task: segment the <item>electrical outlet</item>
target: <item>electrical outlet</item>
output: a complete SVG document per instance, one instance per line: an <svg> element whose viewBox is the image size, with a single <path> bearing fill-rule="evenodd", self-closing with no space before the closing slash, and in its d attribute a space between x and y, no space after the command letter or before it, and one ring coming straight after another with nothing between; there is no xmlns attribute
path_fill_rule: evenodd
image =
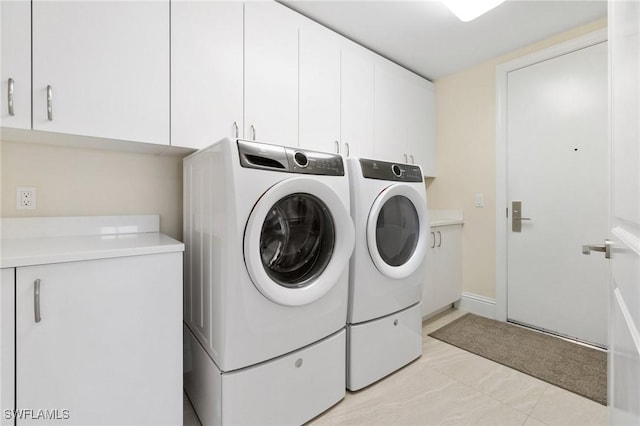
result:
<svg viewBox="0 0 640 426"><path fill-rule="evenodd" d="M37 207L37 195L35 187L16 187L16 209L21 210L35 210Z"/></svg>

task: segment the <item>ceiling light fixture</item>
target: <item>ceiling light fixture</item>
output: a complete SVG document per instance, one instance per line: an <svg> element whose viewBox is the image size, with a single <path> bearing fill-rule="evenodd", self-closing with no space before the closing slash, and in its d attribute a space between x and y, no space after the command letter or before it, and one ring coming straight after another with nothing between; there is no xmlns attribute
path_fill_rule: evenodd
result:
<svg viewBox="0 0 640 426"><path fill-rule="evenodd" d="M504 2L506 0L441 0L443 4L463 22L468 22L480 16Z"/></svg>

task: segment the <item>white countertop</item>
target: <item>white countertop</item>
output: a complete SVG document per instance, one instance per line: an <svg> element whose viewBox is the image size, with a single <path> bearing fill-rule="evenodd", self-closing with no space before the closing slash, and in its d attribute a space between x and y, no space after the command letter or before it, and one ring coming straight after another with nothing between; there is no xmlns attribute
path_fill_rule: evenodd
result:
<svg viewBox="0 0 640 426"><path fill-rule="evenodd" d="M72 235L64 235L64 226L72 226L81 218L65 218L62 224L58 220L56 224L63 227L56 230L55 236L51 236L51 232L26 232L22 238L17 230L25 224L18 223L18 228L15 227L17 219L11 219L11 223L2 221L2 239L0 247L0 267L3 268L88 260L184 251L184 244L158 232L155 226L142 226L137 228L155 232L123 233L118 232L86 235L78 235L78 226L74 227ZM88 220L104 223L105 217L95 217ZM35 218L29 218L29 224L33 226ZM114 221L114 217L108 217L111 225ZM141 218L151 218L153 223L153 215ZM129 224L131 220L121 222ZM49 218L41 218L46 222ZM83 222L88 219L83 217ZM120 229L132 229L126 227ZM31 231L35 228L30 226Z"/></svg>
<svg viewBox="0 0 640 426"><path fill-rule="evenodd" d="M430 224L431 227L445 226L450 225L461 225L464 223L462 210L446 209L433 209L429 210Z"/></svg>

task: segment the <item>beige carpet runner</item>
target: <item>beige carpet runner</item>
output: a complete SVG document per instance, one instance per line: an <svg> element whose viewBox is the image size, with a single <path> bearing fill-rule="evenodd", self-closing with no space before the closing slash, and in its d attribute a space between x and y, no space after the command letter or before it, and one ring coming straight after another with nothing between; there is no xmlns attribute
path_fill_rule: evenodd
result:
<svg viewBox="0 0 640 426"><path fill-rule="evenodd" d="M470 314L466 315L431 333L430 336L447 343L517 370L605 405L607 404L607 356L606 352L569 342L565 340L510 324Z"/></svg>

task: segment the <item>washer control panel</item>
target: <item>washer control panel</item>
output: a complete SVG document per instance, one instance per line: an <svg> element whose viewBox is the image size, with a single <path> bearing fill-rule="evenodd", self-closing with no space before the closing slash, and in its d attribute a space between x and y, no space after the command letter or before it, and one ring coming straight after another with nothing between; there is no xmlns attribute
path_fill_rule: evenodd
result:
<svg viewBox="0 0 640 426"><path fill-rule="evenodd" d="M343 158L339 154L324 153L295 148L291 148L245 140L237 140L238 151L242 167L294 173L320 175L341 176L345 175Z"/></svg>
<svg viewBox="0 0 640 426"><path fill-rule="evenodd" d="M364 179L365 178L393 181L408 182L423 182L423 177L421 169L419 166L399 163L394 163L382 161L366 159L359 159Z"/></svg>
<svg viewBox="0 0 640 426"><path fill-rule="evenodd" d="M285 148L289 160L290 172L307 174L324 175L344 176L345 173L343 160L341 156L337 154L323 153L299 149Z"/></svg>

